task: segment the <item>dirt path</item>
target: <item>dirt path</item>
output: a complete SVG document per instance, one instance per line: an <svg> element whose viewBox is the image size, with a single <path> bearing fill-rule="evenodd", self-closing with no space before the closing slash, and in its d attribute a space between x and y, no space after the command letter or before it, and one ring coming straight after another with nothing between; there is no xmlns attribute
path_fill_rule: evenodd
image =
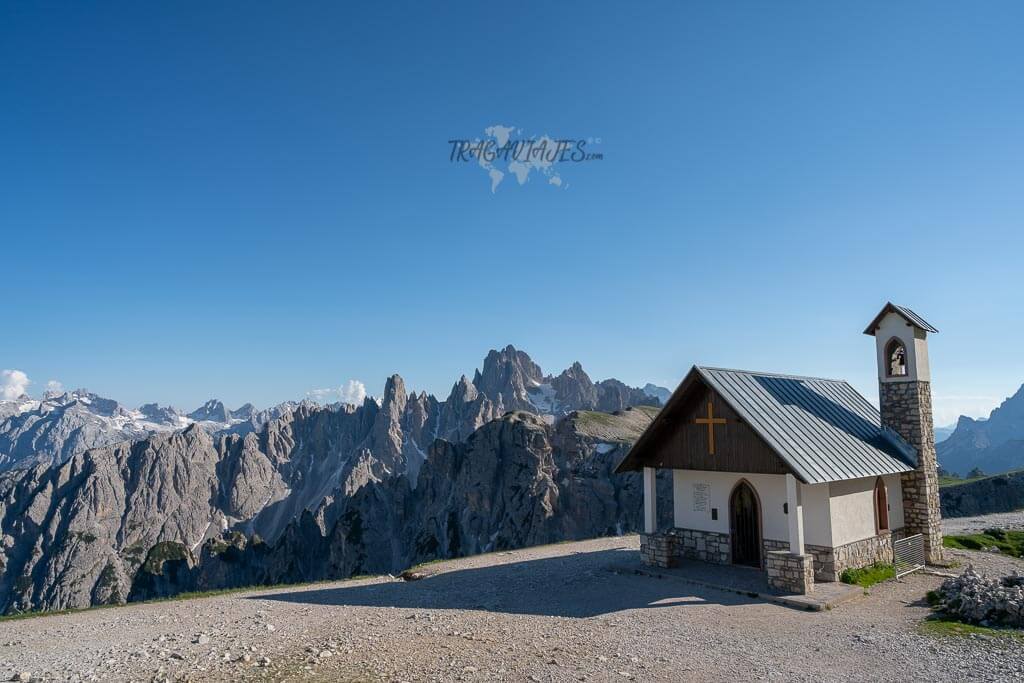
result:
<svg viewBox="0 0 1024 683"><path fill-rule="evenodd" d="M635 555L638 541L634 536L549 546L430 565L431 577L411 583L380 578L123 607L0 623L0 679L24 672L45 680L255 680L512 681L757 680L1009 680L1024 676L1024 646L1006 639L939 639L917 633L917 625L929 613L920 598L942 579L920 575L874 588L871 594L824 613L806 613L673 580L611 573L607 568ZM1024 564L998 555L958 553L988 571L1006 571Z"/></svg>

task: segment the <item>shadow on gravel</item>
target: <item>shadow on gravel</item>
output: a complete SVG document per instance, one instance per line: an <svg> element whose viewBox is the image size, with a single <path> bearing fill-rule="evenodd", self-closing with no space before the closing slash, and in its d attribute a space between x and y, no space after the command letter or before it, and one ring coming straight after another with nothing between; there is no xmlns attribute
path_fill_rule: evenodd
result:
<svg viewBox="0 0 1024 683"><path fill-rule="evenodd" d="M626 550L606 550L441 572L418 581L299 590L245 596L251 600L272 600L302 604L433 609L477 610L502 613L585 618L632 609L650 609L708 604L731 605L762 603L757 599L673 581L642 576L613 573L609 568L637 552Z"/></svg>

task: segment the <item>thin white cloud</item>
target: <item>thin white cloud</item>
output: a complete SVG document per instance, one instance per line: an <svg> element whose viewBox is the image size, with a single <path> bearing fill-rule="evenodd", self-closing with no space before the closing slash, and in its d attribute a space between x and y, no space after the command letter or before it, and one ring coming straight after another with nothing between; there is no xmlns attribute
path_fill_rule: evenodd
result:
<svg viewBox="0 0 1024 683"><path fill-rule="evenodd" d="M968 395L936 395L933 400L954 401L973 401L996 402L1000 401L997 397L991 396Z"/></svg>
<svg viewBox="0 0 1024 683"><path fill-rule="evenodd" d="M320 403L327 402L337 393L337 389L325 388L318 388L307 391L306 396L310 399Z"/></svg>
<svg viewBox="0 0 1024 683"><path fill-rule="evenodd" d="M62 383L56 380L50 379L46 384L46 392L63 393L64 391L64 387Z"/></svg>
<svg viewBox="0 0 1024 683"><path fill-rule="evenodd" d="M337 388L319 388L311 390L307 393L307 397L315 401L322 403L333 402L338 401L344 403L349 403L357 405L361 405L366 397L366 388L364 383L355 379L350 379Z"/></svg>
<svg viewBox="0 0 1024 683"><path fill-rule="evenodd" d="M27 393L28 386L32 383L27 374L20 370L15 370L4 369L0 374L0 400L14 400Z"/></svg>

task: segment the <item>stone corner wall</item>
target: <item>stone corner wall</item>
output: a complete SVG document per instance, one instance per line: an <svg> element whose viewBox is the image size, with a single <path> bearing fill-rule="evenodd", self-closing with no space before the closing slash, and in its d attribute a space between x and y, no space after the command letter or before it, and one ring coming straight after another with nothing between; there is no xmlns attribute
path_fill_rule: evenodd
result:
<svg viewBox="0 0 1024 683"><path fill-rule="evenodd" d="M768 552L766 556L766 569L769 586L774 589L789 593L806 594L814 591L814 558L811 554L794 555L786 551L779 550Z"/></svg>
<svg viewBox="0 0 1024 683"><path fill-rule="evenodd" d="M649 566L668 568L678 565L678 554L676 550L675 538L666 534L658 533L640 535L640 553L642 563Z"/></svg>
<svg viewBox="0 0 1024 683"><path fill-rule="evenodd" d="M882 381L880 385L880 403L882 424L894 430L918 451L918 465L916 469L901 475L905 528L909 534L921 533L924 538L925 554L928 562L939 562L943 561L941 522L936 452L934 438L931 389L929 381Z"/></svg>
<svg viewBox="0 0 1024 683"><path fill-rule="evenodd" d="M644 564L665 568L678 566L680 559L689 559L718 564L728 564L731 560L731 547L729 535L712 532L679 528L672 528L663 533L649 534L641 534L641 543L640 547L641 559Z"/></svg>
<svg viewBox="0 0 1024 683"><path fill-rule="evenodd" d="M816 580L828 582L839 581L842 571L849 568L859 568L878 563L890 563L894 562L893 547L893 534L886 530L877 535L832 548L824 546L805 545L805 549L813 558L813 569Z"/></svg>

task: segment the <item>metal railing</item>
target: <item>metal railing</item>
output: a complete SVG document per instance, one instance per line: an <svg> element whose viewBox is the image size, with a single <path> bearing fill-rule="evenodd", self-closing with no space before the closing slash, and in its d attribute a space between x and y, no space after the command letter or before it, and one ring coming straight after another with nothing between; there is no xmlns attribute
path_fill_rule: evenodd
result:
<svg viewBox="0 0 1024 683"><path fill-rule="evenodd" d="M924 568L925 562L924 542L922 534L916 534L893 542L894 558L894 564L897 578L901 577Z"/></svg>

